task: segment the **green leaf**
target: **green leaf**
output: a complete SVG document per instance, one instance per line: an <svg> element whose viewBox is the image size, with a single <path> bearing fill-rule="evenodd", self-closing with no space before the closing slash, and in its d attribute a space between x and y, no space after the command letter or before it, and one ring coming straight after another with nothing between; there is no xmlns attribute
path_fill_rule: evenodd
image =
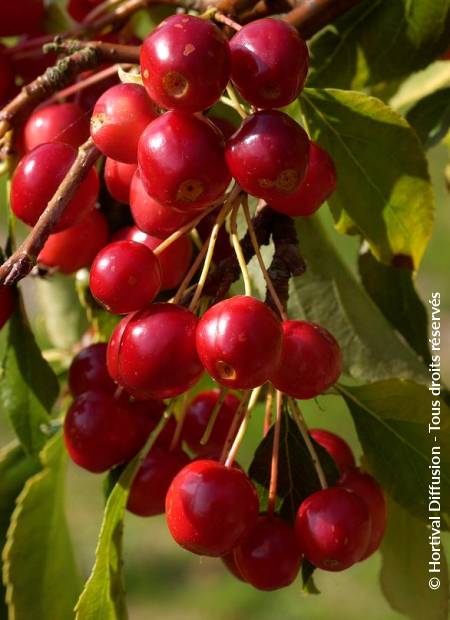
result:
<svg viewBox="0 0 450 620"><path fill-rule="evenodd" d="M6 541L6 536L12 514L14 510L16 499L23 487L27 479L40 470L40 465L37 459L27 456L20 445L15 441L0 451L0 549L3 549ZM0 620L7 620L8 614L5 602L6 591L1 581L0 586Z"/></svg>
<svg viewBox="0 0 450 620"><path fill-rule="evenodd" d="M432 395L426 386L420 386L411 382L398 380L390 380L365 386L353 387L338 385L337 389L344 398L352 416L369 468L388 494L409 512L426 521L428 516L429 485L431 481L431 469L432 449L440 448L441 472L441 505L442 515L447 516L447 527L450 513L450 410L444 402L440 402L441 427L439 432L429 432L433 403L439 400Z"/></svg>
<svg viewBox="0 0 450 620"><path fill-rule="evenodd" d="M59 392L59 387L57 379L54 373L42 356L34 337L22 313L18 310L11 318L8 324L8 335L6 351L4 356L0 381L0 410L9 416L14 429L25 450L31 454L37 454L43 446L47 438L43 430L49 421L49 414Z"/></svg>
<svg viewBox="0 0 450 620"><path fill-rule="evenodd" d="M368 86L404 77L426 66L450 46L450 0L365 0L330 27L322 31L311 43L312 67L309 84L316 86L328 86L359 89Z"/></svg>
<svg viewBox="0 0 450 620"><path fill-rule="evenodd" d="M280 514L288 520L293 521L299 506L303 500L312 493L320 489L320 483L309 452L297 425L285 410L282 416L280 432L280 446L278 476L277 492L280 508ZM269 431L256 450L254 457L249 469L249 477L264 489L269 489L270 479L274 426ZM313 441L314 446L328 482L334 484L339 476L335 463L329 455L320 445Z"/></svg>
<svg viewBox="0 0 450 620"><path fill-rule="evenodd" d="M313 578L313 574L315 570L315 566L313 565L304 557L302 560L301 571L303 585L303 589L306 593L311 594L321 594L317 587L315 583Z"/></svg>
<svg viewBox="0 0 450 620"><path fill-rule="evenodd" d="M382 564L380 576L381 586L384 594L393 609L407 616L413 620L447 620L449 611L449 586L448 569L444 551L441 547L441 557L440 574L436 575L428 572L431 550L428 538L431 532L424 523L413 517L392 500L388 502L388 517L387 528L381 548ZM438 575L440 582L440 589L434 590L429 587L429 578Z"/></svg>
<svg viewBox="0 0 450 620"><path fill-rule="evenodd" d="M289 315L295 319L303 318L324 325L336 337L343 351L345 373L357 379L369 382L395 377L412 379L420 383L427 383L429 379L427 370L415 353L395 331L346 266L325 231L318 218L297 218L296 225L299 237L300 250L305 259L307 267L305 274L292 280L288 307Z"/></svg>
<svg viewBox="0 0 450 620"><path fill-rule="evenodd" d="M387 264L394 264L399 260L409 260L412 267L417 268L431 236L434 210L433 195L424 152L416 134L402 116L377 99L358 92L329 89L317 90L307 88L299 100L312 138L323 146L331 155L336 165L338 181L337 191L328 200L339 232L348 233L360 232L368 242L373 253L378 259ZM298 102L290 107L291 114L298 117Z"/></svg>
<svg viewBox="0 0 450 620"><path fill-rule="evenodd" d="M411 126L415 129L419 137L425 148L429 148L436 145L446 136L450 129L450 88L443 88L421 99L408 113L406 117Z"/></svg>
<svg viewBox="0 0 450 620"><path fill-rule="evenodd" d="M66 455L61 434L56 434L46 445L40 455L43 470L28 479L18 498L7 535L7 541L3 555L4 567L3 576L7 591L7 602L10 618L17 620L29 620L30 615L41 620L51 620L71 618L79 587L79 576L75 564L64 511L64 492Z"/></svg>
<svg viewBox="0 0 450 620"><path fill-rule="evenodd" d="M427 362L431 361L428 345L428 319L426 310L414 287L413 275L410 270L383 265L375 259L371 253L367 251L360 254L358 260L359 273L365 289L384 315L392 325L406 340L414 351Z"/></svg>

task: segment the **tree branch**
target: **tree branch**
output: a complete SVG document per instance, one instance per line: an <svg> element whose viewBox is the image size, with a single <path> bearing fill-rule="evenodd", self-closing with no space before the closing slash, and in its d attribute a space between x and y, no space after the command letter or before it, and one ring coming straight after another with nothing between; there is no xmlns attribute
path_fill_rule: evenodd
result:
<svg viewBox="0 0 450 620"><path fill-rule="evenodd" d="M363 0L300 0L299 4L292 10L284 16L284 19L297 28L304 39L309 39L321 29L358 4Z"/></svg>
<svg viewBox="0 0 450 620"><path fill-rule="evenodd" d="M91 138L89 138L79 149L77 157L60 185L36 224L25 240L6 262L0 268L0 284L12 285L16 283L30 272L36 262L37 257L51 233L64 213L65 209L77 190L79 185L83 180L100 155Z"/></svg>

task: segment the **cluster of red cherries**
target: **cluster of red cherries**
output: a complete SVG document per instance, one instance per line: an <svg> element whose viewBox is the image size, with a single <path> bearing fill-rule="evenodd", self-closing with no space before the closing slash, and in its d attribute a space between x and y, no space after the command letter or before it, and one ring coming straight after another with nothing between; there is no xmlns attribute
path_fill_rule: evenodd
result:
<svg viewBox="0 0 450 620"><path fill-rule="evenodd" d="M231 182L286 215L308 216L315 212L336 188L336 172L328 153L311 141L300 125L279 109L298 97L307 76L309 51L295 29L279 19L263 19L243 27L230 41L211 21L184 14L167 18L144 40L141 50L141 84L121 83L106 90L95 103L90 122L90 135L106 159L103 178L110 193L118 202L129 203L135 226L117 231L109 244L106 218L96 207L99 185L98 173L92 168L74 194L54 234L49 237L38 259L41 265L69 273L90 265L90 290L97 301L111 313L123 315L108 343L89 345L76 356L70 369L69 383L74 399L65 419L64 434L69 455L80 466L97 474L128 462L143 448L150 433L159 425L166 409L165 401L187 393L206 371L223 389L245 391L240 396L215 390L199 393L184 409L181 427L171 416L143 461L129 491L128 510L144 517L165 512L170 533L181 546L197 554L220 557L237 577L263 590L284 587L296 579L303 555L317 568L340 571L371 555L380 545L386 520L384 495L373 477L358 470L349 447L340 438L321 429L310 433L330 454L342 473L338 485L312 494L300 505L294 526L274 514L260 514L258 496L250 479L238 465L224 465L224 453L233 422L248 392L268 382L291 398L312 399L333 386L342 371L341 351L334 337L324 327L305 321L281 320L266 304L250 296L238 295L213 304L199 319L194 309L156 299L160 291L177 287L188 270L193 252L189 237L175 234L200 215L215 218L213 207L224 203ZM70 103L38 109L29 119L22 133L26 151L12 178L11 207L17 217L33 227L69 169L87 132L85 120ZM222 120L207 115L222 96L231 79L231 100L241 97L252 110L235 132ZM218 410L208 441L202 441L211 415ZM158 246L175 233L174 241L158 253ZM202 233L208 239L211 220Z"/></svg>

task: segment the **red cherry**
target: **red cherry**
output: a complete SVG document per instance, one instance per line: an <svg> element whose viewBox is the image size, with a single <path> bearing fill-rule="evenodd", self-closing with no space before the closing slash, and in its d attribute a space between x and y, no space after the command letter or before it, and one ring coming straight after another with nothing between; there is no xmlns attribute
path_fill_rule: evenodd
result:
<svg viewBox="0 0 450 620"><path fill-rule="evenodd" d="M307 46L294 27L286 22L279 19L265 18L246 25L231 39L230 46L232 62L232 68L231 79L243 98L258 108L279 108L287 105L297 98L304 85L307 75L309 58Z"/></svg>
<svg viewBox="0 0 450 620"><path fill-rule="evenodd" d="M181 546L196 554L214 556L222 556L228 554L250 530L256 521L258 513L258 500L256 491L246 474L239 469L226 467L216 461L201 460L193 462L185 467L177 474L169 488L166 499L166 516L169 529L176 542Z"/></svg>
<svg viewBox="0 0 450 620"><path fill-rule="evenodd" d="M326 390L338 380L342 370L342 359L340 347L334 338L325 328L313 323L302 321L289 321L283 321L283 347L280 364L272 376L271 381L277 389L295 398L302 399L314 398Z"/></svg>
<svg viewBox="0 0 450 620"><path fill-rule="evenodd" d="M14 309L14 294L13 289L9 286L4 285L0 285L0 329L4 326L9 319Z"/></svg>
<svg viewBox="0 0 450 620"><path fill-rule="evenodd" d="M84 111L75 103L65 103L46 106L38 109L29 117L24 127L24 148L29 151L41 144L53 142L60 142L71 145L72 147L77 148L89 138L89 122L88 117Z"/></svg>
<svg viewBox="0 0 450 620"><path fill-rule="evenodd" d="M135 222L140 229L148 234L161 238L165 238L180 228L189 221L193 217L188 213L182 213L161 204L148 195L142 183L139 171L136 171L131 182L130 193L130 206L132 215Z"/></svg>
<svg viewBox="0 0 450 620"><path fill-rule="evenodd" d="M109 232L106 218L99 210L95 209L86 215L76 224L60 232L50 235L38 257L38 263L49 268L56 268L64 274L71 274L84 267L89 267L99 250L107 244Z"/></svg>
<svg viewBox="0 0 450 620"><path fill-rule="evenodd" d="M224 139L219 131L207 118L176 111L171 111L164 114L150 124L142 135L139 143L138 156L141 179L146 190L154 199L166 206L172 207L184 212L202 208L212 203L223 195L231 179L224 157Z"/></svg>
<svg viewBox="0 0 450 620"><path fill-rule="evenodd" d="M160 410L161 404L156 401L149 403L133 403L122 400L117 400L110 394L97 389L77 396L67 414L64 423L64 438L68 452L74 462L85 469L95 473L103 472L114 466L127 461L134 457L143 446L153 426L152 417L152 408L156 406Z"/></svg>
<svg viewBox="0 0 450 620"><path fill-rule="evenodd" d="M227 84L230 72L230 55L228 41L218 28L210 21L190 15L173 15L165 20L144 40L141 50L141 71L144 84L150 96L159 106L169 109L179 109L191 112L200 111L210 107L219 99Z"/></svg>
<svg viewBox="0 0 450 620"><path fill-rule="evenodd" d="M335 487L321 490L311 495L303 501L298 511L295 524L297 539L301 550L309 561L318 568L329 571L341 571L361 560L367 549L371 534L371 517L366 505L363 500L354 493L342 488Z"/></svg>
<svg viewBox="0 0 450 620"><path fill-rule="evenodd" d="M192 243L188 237L183 236L169 246L161 253L157 256L161 270L161 290L169 290L174 288L181 282L189 267L192 256ZM136 227L126 227L120 234L125 235L123 238L139 243L143 244L153 251L162 243L162 239L147 234L143 232Z"/></svg>
<svg viewBox="0 0 450 620"><path fill-rule="evenodd" d="M92 265L90 273L90 288L93 295L108 311L117 314L123 314L139 310L149 304L159 292L161 285L161 272L158 259L149 248L143 244L132 241L117 241L106 246L98 253Z"/></svg>
<svg viewBox="0 0 450 620"><path fill-rule="evenodd" d="M108 373L106 363L106 357L107 343L95 343L81 350L74 358L69 369L68 381L70 390L73 396L77 396L90 390L100 389L106 392L114 392L115 385Z"/></svg>
<svg viewBox="0 0 450 620"><path fill-rule="evenodd" d="M137 169L137 165L119 162L108 157L106 159L104 173L104 178L106 186L111 196L116 200L125 204L129 204L130 200L130 188L133 176Z"/></svg>
<svg viewBox="0 0 450 620"><path fill-rule="evenodd" d="M163 398L168 398L181 394L195 384L202 374L203 370L195 349L195 331L197 324L197 317L187 309L171 304L157 303L122 320L114 331L108 348L107 361L110 375L133 395Z"/></svg>
<svg viewBox="0 0 450 620"><path fill-rule="evenodd" d="M294 581L298 574L301 562L301 554L296 539L294 528L280 518L261 515L252 529L234 551L234 557L237 568L247 582L261 590L273 590L286 587Z"/></svg>
<svg viewBox="0 0 450 620"><path fill-rule="evenodd" d="M2 2L1 10L0 31L0 37L6 37L27 34L39 34L42 20L44 15L44 5L43 0L17 0L13 1Z"/></svg>
<svg viewBox="0 0 450 620"><path fill-rule="evenodd" d="M34 226L66 175L76 158L77 152L69 145L55 142L40 145L22 158L13 176L11 186L11 207L15 215L21 220L30 226ZM92 167L68 204L55 230L60 231L74 224L94 208L97 197L99 184L96 170Z"/></svg>
<svg viewBox="0 0 450 620"><path fill-rule="evenodd" d="M246 580L241 573L236 563L235 559L234 550L228 554L220 558L225 566L226 566L228 570L234 577L243 582L246 582Z"/></svg>
<svg viewBox="0 0 450 620"><path fill-rule="evenodd" d="M252 297L244 296L235 296L212 306L202 317L198 325L196 339L198 354L203 364L213 378L223 385L237 389L250 389L265 383L277 367L280 360L282 341L281 324L270 308L262 302Z"/></svg>
<svg viewBox="0 0 450 620"><path fill-rule="evenodd" d="M164 513L165 507L165 500L168 489L173 479L180 470L190 462L188 457L183 451L169 451L154 445L142 463L132 483L126 508L131 512L140 516L152 516Z"/></svg>
<svg viewBox="0 0 450 620"><path fill-rule="evenodd" d="M387 514L386 500L382 488L372 476L356 468L345 470L342 475L338 483L339 486L353 492L361 498L366 504L371 516L372 524L372 528L371 535L367 549L363 555L362 560L366 559L378 549L381 543L386 528Z"/></svg>
<svg viewBox="0 0 450 620"><path fill-rule="evenodd" d="M327 451L330 456L332 457L341 473L350 468L355 467L355 458L349 445L339 436L329 431L322 429L310 429L309 433L312 438Z"/></svg>
<svg viewBox="0 0 450 620"><path fill-rule="evenodd" d="M236 131L239 128L228 119L212 115L207 116L211 122L220 130L226 140L228 140Z"/></svg>
<svg viewBox="0 0 450 620"><path fill-rule="evenodd" d="M218 400L220 395L220 391L216 389L200 393L192 400L187 409L183 425L182 435L184 440L192 451L205 453L204 451L212 452L221 450L227 437L230 427L236 412L240 404L240 400L232 394L227 394L220 408L215 421L212 432L207 444L202 445L200 441L206 429L208 422Z"/></svg>
<svg viewBox="0 0 450 620"><path fill-rule="evenodd" d="M308 166L305 177L298 187L293 193L282 199L273 200L270 205L273 209L291 216L311 216L332 194L336 190L337 180L335 167L333 161L327 152L318 145L311 141L310 150L310 157Z"/></svg>
<svg viewBox="0 0 450 620"><path fill-rule="evenodd" d="M147 125L157 117L157 112L142 86L137 84L123 83L112 87L102 94L95 105L91 119L91 135L97 147L107 156L124 163L136 163L138 142L143 131Z"/></svg>
<svg viewBox="0 0 450 620"><path fill-rule="evenodd" d="M304 130L291 118L282 112L274 110L264 110L250 116L242 123L241 128L229 139L226 151L226 160L231 173L242 188L249 193L269 201L283 198L295 191L305 176L309 157L309 140Z"/></svg>

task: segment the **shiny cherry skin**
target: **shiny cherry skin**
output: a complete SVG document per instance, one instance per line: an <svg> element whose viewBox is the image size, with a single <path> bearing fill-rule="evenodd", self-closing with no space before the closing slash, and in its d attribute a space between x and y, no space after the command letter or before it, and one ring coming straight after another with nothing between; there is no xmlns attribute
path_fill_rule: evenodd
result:
<svg viewBox="0 0 450 620"><path fill-rule="evenodd" d="M44 16L44 4L43 0L17 0L13 1L2 2L1 9L0 32L0 37L7 37L28 34L38 34L40 31L42 20Z"/></svg>
<svg viewBox="0 0 450 620"><path fill-rule="evenodd" d="M371 475L356 468L345 470L338 482L338 486L354 492L357 495L365 502L370 512L372 523L372 528L371 535L368 546L362 557L362 560L366 559L376 551L380 546L386 528L387 514L386 500L382 488L375 479Z"/></svg>
<svg viewBox="0 0 450 620"><path fill-rule="evenodd" d="M241 30L234 35L230 42L232 65L231 79L242 97L258 108L279 108L287 105L297 98L304 85L308 70L309 58L307 46L294 27L286 22L279 19L265 18L245 25Z"/></svg>
<svg viewBox="0 0 450 620"><path fill-rule="evenodd" d="M334 487L321 490L314 493L303 501L297 513L295 526L298 544L305 557L316 567L328 571L341 571L360 561L366 552L371 535L371 517L365 502L356 494L343 488Z"/></svg>
<svg viewBox="0 0 450 620"><path fill-rule="evenodd" d="M130 205L132 216L138 228L148 234L162 239L167 237L187 223L193 217L188 213L184 213L177 211L170 207L164 206L148 195L144 187L138 169L132 178L130 190Z"/></svg>
<svg viewBox="0 0 450 620"><path fill-rule="evenodd" d="M41 107L31 114L24 126L23 134L24 148L29 151L41 144L53 142L60 142L71 145L72 147L77 148L89 138L89 117L81 107L74 103L63 103Z"/></svg>
<svg viewBox="0 0 450 620"><path fill-rule="evenodd" d="M203 446L200 441L205 431L212 413L220 397L220 391L216 389L200 392L190 403L187 409L182 432L183 439L191 450L197 453L206 451L221 451L227 437L233 419L240 404L240 400L234 394L227 394L224 401L220 407L208 442Z"/></svg>
<svg viewBox="0 0 450 620"><path fill-rule="evenodd" d="M316 397L334 384L340 376L342 369L342 360L341 349L332 335L324 328L316 324L304 321L289 321L283 321L283 344L280 365L271 377L272 382L276 388L292 397L300 399L308 399Z"/></svg>
<svg viewBox="0 0 450 620"><path fill-rule="evenodd" d="M261 590L276 590L290 585L297 577L301 563L301 553L298 546L294 529L291 525L276 516L260 515L256 523L244 539L234 550L234 558L238 571L248 583Z"/></svg>
<svg viewBox="0 0 450 620"><path fill-rule="evenodd" d="M98 389L111 393L115 391L115 385L108 373L106 362L107 343L96 343L83 348L74 358L69 369L68 378L69 387L72 395L76 397L81 394L88 391Z"/></svg>
<svg viewBox="0 0 450 620"><path fill-rule="evenodd" d="M106 159L104 171L104 180L109 193L117 201L128 205L130 201L130 190L132 179L137 169L137 164L130 164L119 162L108 157Z"/></svg>
<svg viewBox="0 0 450 620"><path fill-rule="evenodd" d="M13 289L9 286L4 285L0 285L0 330L6 324L14 310L14 293Z"/></svg>
<svg viewBox="0 0 450 620"><path fill-rule="evenodd" d="M192 256L192 243L188 237L182 236L168 247L157 257L161 268L161 290L169 290L174 288L181 282L189 267ZM162 243L162 239L145 233L136 227L127 227L117 232L115 237L125 239L146 245L149 249L153 251Z"/></svg>
<svg viewBox="0 0 450 620"><path fill-rule="evenodd" d="M142 463L132 483L127 504L127 509L134 514L145 517L163 514L165 510L165 500L168 489L172 481L178 472L189 463L189 457L183 452L178 450L170 451L158 446L153 446Z"/></svg>
<svg viewBox="0 0 450 620"><path fill-rule="evenodd" d="M104 215L99 210L95 209L86 215L76 224L60 232L50 235L38 256L38 264L48 268L55 268L62 273L71 274L82 268L89 267L97 254L107 243L109 234L108 224Z"/></svg>
<svg viewBox="0 0 450 620"><path fill-rule="evenodd" d="M181 394L194 385L203 373L203 368L195 350L195 332L198 320L194 314L183 307L167 303L155 303L148 308L123 319L116 328L109 343L107 357L108 370L113 378L132 394L141 397L169 398Z"/></svg>
<svg viewBox="0 0 450 620"><path fill-rule="evenodd" d="M223 135L207 118L178 111L168 111L150 124L143 133L139 142L138 157L141 179L146 190L153 198L164 205L185 212L203 208L212 203L223 195L231 179L225 160Z"/></svg>
<svg viewBox="0 0 450 620"><path fill-rule="evenodd" d="M310 148L310 157L305 177L296 190L291 194L285 198L272 201L270 206L274 209L290 216L309 216L316 212L319 208L336 190L337 182L336 170L333 161L329 155L325 150L315 143L311 141Z"/></svg>
<svg viewBox="0 0 450 620"><path fill-rule="evenodd" d="M123 314L139 310L151 303L161 289L161 271L158 259L152 251L143 244L132 241L116 241L103 248L97 255L92 265L90 273L90 289L94 297L110 312L117 314Z"/></svg>
<svg viewBox="0 0 450 620"><path fill-rule="evenodd" d="M66 447L73 461L81 467L95 473L103 472L114 466L132 459L144 445L153 425L149 403L133 403L115 399L112 394L96 389L77 396L67 413L64 423L64 436ZM162 407L159 402L157 406Z"/></svg>
<svg viewBox="0 0 450 620"><path fill-rule="evenodd" d="M255 488L245 473L235 468L228 468L218 462L209 460L198 460L191 463L179 472L170 485L166 499L166 516L169 530L176 542L185 549L200 555L223 556L229 553L253 527L258 515L258 499Z"/></svg>
<svg viewBox="0 0 450 620"><path fill-rule="evenodd" d="M324 448L333 459L337 467L341 473L345 472L347 469L355 467L355 459L352 450L345 440L333 433L324 429L310 429L309 434L316 442Z"/></svg>
<svg viewBox="0 0 450 620"><path fill-rule="evenodd" d="M213 305L200 319L196 335L197 351L203 364L212 377L222 385L235 389L252 389L265 383L274 372L280 361L282 342L281 324L270 308L262 302L252 297L244 296L236 296Z"/></svg>
<svg viewBox="0 0 450 620"><path fill-rule="evenodd" d="M162 22L144 41L141 48L141 72L144 84L150 97L162 108L196 112L209 108L219 99L227 84L230 74L230 53L227 39L213 22L190 15L183 14L171 16Z"/></svg>
<svg viewBox="0 0 450 620"><path fill-rule="evenodd" d="M102 153L111 158L124 163L136 163L138 143L141 135L147 125L157 117L156 109L148 97L144 88L137 84L123 83L112 87L100 96L94 107L91 119L91 135L96 145Z"/></svg>
<svg viewBox="0 0 450 620"><path fill-rule="evenodd" d="M235 560L234 551L233 551L226 555L221 557L223 563L231 574L237 579L243 582L246 582L246 580L238 568Z"/></svg>
<svg viewBox="0 0 450 620"><path fill-rule="evenodd" d="M306 133L291 117L277 110L263 110L246 118L240 128L228 141L226 151L226 160L232 175L243 189L253 195L269 201L283 198L295 191L305 176L309 158L310 143Z"/></svg>
<svg viewBox="0 0 450 620"><path fill-rule="evenodd" d="M29 225L34 226L66 175L77 156L75 149L69 145L55 142L40 145L22 158L13 175L11 186L11 207L14 213L20 220ZM54 231L60 231L74 224L94 208L98 193L99 183L96 171L92 166L85 178L81 183L66 208Z"/></svg>

